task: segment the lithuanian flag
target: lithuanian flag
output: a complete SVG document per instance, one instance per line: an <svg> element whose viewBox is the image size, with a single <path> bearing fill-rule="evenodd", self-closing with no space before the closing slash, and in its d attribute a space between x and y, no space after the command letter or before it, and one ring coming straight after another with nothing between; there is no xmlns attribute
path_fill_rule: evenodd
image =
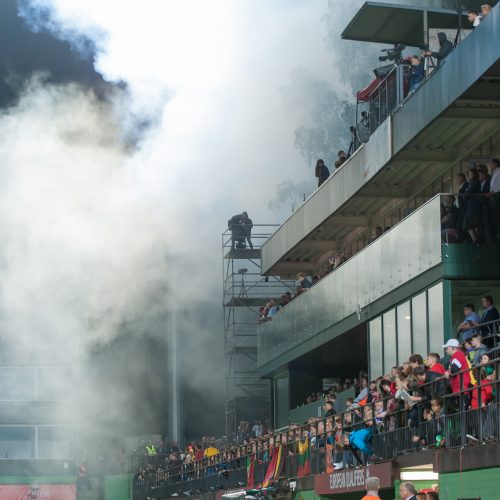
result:
<svg viewBox="0 0 500 500"><path fill-rule="evenodd" d="M297 477L302 477L310 475L310 452L309 439L308 437L303 441L299 441L298 446L299 455L298 456L298 468Z"/></svg>

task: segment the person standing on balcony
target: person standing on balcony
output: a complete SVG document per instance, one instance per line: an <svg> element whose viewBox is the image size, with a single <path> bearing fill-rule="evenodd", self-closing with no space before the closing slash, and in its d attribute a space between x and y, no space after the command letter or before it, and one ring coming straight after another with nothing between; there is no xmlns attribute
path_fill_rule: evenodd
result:
<svg viewBox="0 0 500 500"><path fill-rule="evenodd" d="M471 364L462 350L460 344L457 339L449 339L445 345L443 345L447 354L450 358L450 366L449 371L445 372L445 377L449 379L451 389L452 393L457 393L470 387L476 385L474 375L470 370ZM464 393L463 396L464 409L467 409L469 405L470 393Z"/></svg>
<svg viewBox="0 0 500 500"><path fill-rule="evenodd" d="M500 315L498 309L494 305L493 297L491 295L487 295L482 297L481 301L484 311L480 319L479 324L474 324L474 326L485 325L480 328L481 334L486 335L493 333L494 329L493 325L487 325L487 323L500 319Z"/></svg>
<svg viewBox="0 0 500 500"><path fill-rule="evenodd" d="M458 332L462 334L462 342L464 342L472 337L476 332L473 326L475 324L479 324L480 319L479 315L475 311L475 306L470 303L464 305L464 321L460 324L458 328Z"/></svg>
<svg viewBox="0 0 500 500"><path fill-rule="evenodd" d="M340 150L339 152L338 150L338 158L335 162L335 165L336 169L340 168L347 160L347 155L344 150Z"/></svg>
<svg viewBox="0 0 500 500"><path fill-rule="evenodd" d="M297 287L302 289L302 291L308 289L312 287L312 283L308 277L302 272L301 272L297 274L297 280L295 284Z"/></svg>
<svg viewBox="0 0 500 500"><path fill-rule="evenodd" d="M483 343L481 334L477 333L471 338L471 342L473 349L473 359L472 364L476 366L481 363L482 356L488 352L488 348Z"/></svg>
<svg viewBox="0 0 500 500"><path fill-rule="evenodd" d="M322 159L318 159L315 169L315 175L318 179L318 187L319 187L328 179L330 175L330 171L329 170Z"/></svg>
<svg viewBox="0 0 500 500"><path fill-rule="evenodd" d="M481 7L482 20L483 19L491 12L492 7L488 4L483 4Z"/></svg>
<svg viewBox="0 0 500 500"><path fill-rule="evenodd" d="M438 36L439 46L440 47L438 52L432 51L428 51L424 52L424 55L430 57L437 59L437 66L439 66L446 57L451 53L453 49L453 45L447 38L446 34L443 32L439 32L437 36Z"/></svg>
<svg viewBox="0 0 500 500"><path fill-rule="evenodd" d="M487 196L490 192L490 188L491 176L489 175L488 168L485 164L479 164L477 168L480 182L481 184L481 194L486 196L481 197L481 217L482 223L481 232L485 241L490 243L491 239L491 226L489 205L489 201Z"/></svg>
<svg viewBox="0 0 500 500"><path fill-rule="evenodd" d="M247 212L246 211L241 214L241 218L242 230L247 243L250 249L253 249L253 245L251 239L251 233L253 226L253 222L248 216Z"/></svg>
<svg viewBox="0 0 500 500"><path fill-rule="evenodd" d="M472 10L468 11L468 21L472 24L472 28L474 29L480 25L481 20L481 16L475 11Z"/></svg>
<svg viewBox="0 0 500 500"><path fill-rule="evenodd" d="M479 240L479 228L481 224L481 211L482 201L479 195L481 191L481 184L479 178L478 170L474 167L468 170L468 185L464 194L462 195L465 202L465 213L463 225L464 231L467 231L473 244L478 244Z"/></svg>
<svg viewBox="0 0 500 500"><path fill-rule="evenodd" d="M490 216L492 224L492 237L498 242L500 242L500 160L497 158L488 161L488 167L491 175L490 182L490 191L487 196L489 197L490 205Z"/></svg>
<svg viewBox="0 0 500 500"><path fill-rule="evenodd" d="M424 79L425 77L425 73L424 60L416 55L411 56L411 65L409 73L409 93L414 92Z"/></svg>

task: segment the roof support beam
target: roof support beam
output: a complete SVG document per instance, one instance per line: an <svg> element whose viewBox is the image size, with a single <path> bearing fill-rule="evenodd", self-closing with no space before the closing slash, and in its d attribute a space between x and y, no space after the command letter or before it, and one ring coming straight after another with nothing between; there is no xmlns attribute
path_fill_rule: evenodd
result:
<svg viewBox="0 0 500 500"><path fill-rule="evenodd" d="M330 225L353 226L369 226L372 222L371 217L367 216L354 216L334 215L328 220L327 224Z"/></svg>
<svg viewBox="0 0 500 500"><path fill-rule="evenodd" d="M296 248L303 250L336 250L338 247L338 243L334 240L304 240L298 244Z"/></svg>
<svg viewBox="0 0 500 500"><path fill-rule="evenodd" d="M291 262L281 261L273 266L272 271L274 275L285 276L289 275L292 276L299 272L313 271L315 267L313 262Z"/></svg>
<svg viewBox="0 0 500 500"><path fill-rule="evenodd" d="M413 148L414 149L405 149L399 153L396 157L394 161L397 162L406 162L410 161L425 162L434 162L445 163L453 161L456 154L452 151L445 151L441 150L437 151L426 150Z"/></svg>
<svg viewBox="0 0 500 500"><path fill-rule="evenodd" d="M358 192L356 196L362 197L383 198L407 198L410 194L408 189L404 186L397 186L377 185L376 182L365 187Z"/></svg>
<svg viewBox="0 0 500 500"><path fill-rule="evenodd" d="M468 121L473 120L500 120L500 107L482 107L478 106L476 102L476 106L460 107L453 107L448 109L444 112L442 116L449 118L467 119Z"/></svg>

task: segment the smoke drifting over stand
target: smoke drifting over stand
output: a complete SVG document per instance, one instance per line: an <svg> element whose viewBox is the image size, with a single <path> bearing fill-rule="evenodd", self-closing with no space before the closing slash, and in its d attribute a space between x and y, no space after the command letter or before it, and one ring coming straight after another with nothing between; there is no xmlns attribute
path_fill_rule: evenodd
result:
<svg viewBox="0 0 500 500"><path fill-rule="evenodd" d="M95 346L109 354L112 363L92 366L95 405L81 416L91 422L100 404L108 408L104 421L128 420L154 431L165 430L165 406L153 398L168 401L162 342L167 331L169 308L177 311L179 355L188 436L223 431L223 332L221 302L220 235L229 217L246 209L255 223L280 223L290 210L286 191L296 189L298 195L314 184L312 167L293 143L299 128L334 129L320 154L335 152L349 126L345 104L353 95L352 81L343 74L367 74L372 68L359 72L367 59L356 60L340 40L328 50L324 45L346 22L348 15L333 2L303 0L266 2L234 1L123 2L24 0L17 12L13 1L8 3L13 32L1 31L9 43L2 45L2 71L8 77L2 88L4 111L0 119L1 153L5 160L0 167L0 221L6 244L0 269L2 321L9 336L22 330L36 349L47 339L64 342L73 337L92 359L107 359ZM145 401L159 405L156 422L146 421L151 409ZM271 212L268 201L276 196L276 185L281 186ZM358 0L348 7L353 10L362 3Z"/></svg>

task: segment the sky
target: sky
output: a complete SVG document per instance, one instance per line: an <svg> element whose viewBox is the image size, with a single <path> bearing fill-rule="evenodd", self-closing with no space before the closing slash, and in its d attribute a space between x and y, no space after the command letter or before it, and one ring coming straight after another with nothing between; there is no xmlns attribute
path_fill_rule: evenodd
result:
<svg viewBox="0 0 500 500"><path fill-rule="evenodd" d="M114 341L124 321L129 324L143 317L156 317L160 308L175 309L180 333L180 360L191 397L214 409L214 420L223 419L222 394L223 362L221 236L231 215L246 210L255 223L281 223L291 210L290 202L270 210L277 186L287 180L312 191L314 184L313 169L294 146L294 132L299 126L314 126L313 110L319 107L311 96L295 93L292 105L283 98L298 71L325 82L342 98L352 99L353 88L338 72L338 53L326 44L327 30L323 17L328 9L328 0L235 0L130 1L100 0L23 0L17 4L19 19L30 30L15 35L32 48L15 57L8 53L1 60L8 69L9 105L0 113L1 150L4 160L0 170L0 217L7 243L0 270L5 285L0 300L6 332L35 331L58 340L68 332L77 332L84 345ZM360 2L356 0L343 11L334 11L339 31ZM13 64L25 57L26 65ZM49 45L40 51L40 40Z"/></svg>

